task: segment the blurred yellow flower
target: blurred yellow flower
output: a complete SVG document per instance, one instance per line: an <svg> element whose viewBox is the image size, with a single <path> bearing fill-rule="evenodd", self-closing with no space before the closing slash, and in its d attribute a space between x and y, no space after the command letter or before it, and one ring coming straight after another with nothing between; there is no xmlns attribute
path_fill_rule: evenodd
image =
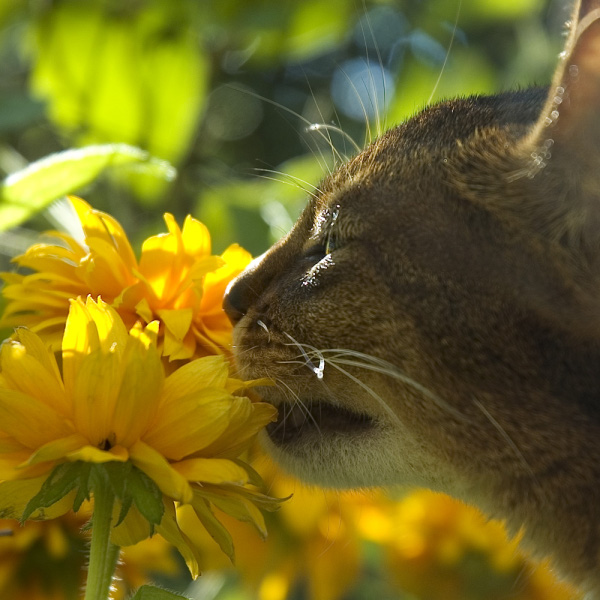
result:
<svg viewBox="0 0 600 600"><path fill-rule="evenodd" d="M281 495L293 492L293 497L268 519L269 538L260 545L254 532L243 523L236 523L224 514L223 520L236 542L236 571L254 599L261 600L283 600L302 593L313 600L338 600L345 597L413 597L422 600L574 600L579 597L573 589L559 582L546 563L537 564L518 549L518 539L509 540L501 522L488 520L476 509L444 495L424 490L414 491L394 500L382 492L363 493L325 490L308 487L286 476L261 457L253 464L264 478L272 494ZM226 565L214 551L216 545L197 524L191 507L180 508L182 527L204 551L207 569L223 569Z"/></svg>
<svg viewBox="0 0 600 600"><path fill-rule="evenodd" d="M360 542L353 518L355 504L364 502L364 496L357 492L328 491L308 486L284 474L265 455L259 455L253 462L272 494L282 496L292 495L268 521L269 536L264 543L259 543L254 532L244 523L236 523L225 514L221 518L233 536L236 549L236 571L253 598L260 600L283 600L298 595L298 589L305 589L305 597L314 600L341 600L358 580L361 573L361 557ZM207 569L221 569L227 566L215 551L215 543L199 525L189 506L183 506L179 510L182 528L204 552Z"/></svg>
<svg viewBox="0 0 600 600"><path fill-rule="evenodd" d="M14 600L80 600L83 596L85 577L86 549L90 541L89 531L83 526L91 516L91 505L87 502L77 514L70 512L56 519L43 521L28 521L21 525L16 521L8 519L0 520L0 598ZM158 535L123 549L117 568L117 577L113 584L112 600L121 600L128 597L133 591L150 580L150 575L162 575L177 576L181 574L181 567L173 554L172 547Z"/></svg>
<svg viewBox="0 0 600 600"><path fill-rule="evenodd" d="M130 597L137 588L151 581L152 577L158 574L176 577L181 575L181 566L175 556L172 546L159 536L154 536L138 543L127 547L122 550L116 572L116 577L113 583L113 592L110 600L123 600Z"/></svg>
<svg viewBox="0 0 600 600"><path fill-rule="evenodd" d="M90 539L80 530L89 514L80 516L71 513L53 521L29 521L21 527L15 520L0 520L0 598L14 600L78 600L84 579L85 549Z"/></svg>
<svg viewBox="0 0 600 600"><path fill-rule="evenodd" d="M396 503L388 501L357 514L357 524L364 537L386 547L388 570L394 582L404 591L415 595L421 600L552 600L573 600L578 597L574 590L559 582L545 563L536 564L519 550L519 538L509 540L502 522L488 520L476 509L444 495L425 490L418 490L407 495Z"/></svg>
<svg viewBox="0 0 600 600"><path fill-rule="evenodd" d="M165 513L155 529L182 552L193 574L197 574L197 553L178 527L173 501L191 504L199 520L217 540L224 551L232 556L231 537L213 515L212 506L249 522L265 533L264 519L256 505L273 510L278 502L245 485L259 481L252 468L237 459L252 441L256 433L276 416L274 407L264 403L255 403L237 394L253 383L228 378L228 364L223 356L209 356L189 362L166 377L156 344L158 322L150 323L145 329L139 324L128 331L118 313L106 303L89 298L72 300L62 344L62 375L54 355L36 334L24 328L17 329L14 338L3 345L0 354L0 480L0 515L19 518L27 502L36 495L55 465L77 462L100 464L128 463L145 475L160 490ZM149 535L149 527L135 504L124 519L116 505L113 540L118 546L133 544ZM74 502L67 497L48 508L40 508L35 516L45 518L66 512Z"/></svg>
<svg viewBox="0 0 600 600"><path fill-rule="evenodd" d="M68 309L68 300L83 296L101 297L118 311L129 329L139 320L145 325L157 319L160 323L159 342L163 355L171 360L186 359L225 351L230 340L231 326L221 306L226 285L251 261L251 255L235 243L220 256L211 255L211 242L209 232L203 224L188 215L181 230L170 213L164 216L168 232L145 239L138 262L122 227L112 216L93 209L80 198L70 197L82 229L82 240L57 232L48 232L57 242L35 244L14 260L19 266L34 271L30 274L2 273L5 284L3 294L7 301L0 327L28 326L59 350Z"/></svg>

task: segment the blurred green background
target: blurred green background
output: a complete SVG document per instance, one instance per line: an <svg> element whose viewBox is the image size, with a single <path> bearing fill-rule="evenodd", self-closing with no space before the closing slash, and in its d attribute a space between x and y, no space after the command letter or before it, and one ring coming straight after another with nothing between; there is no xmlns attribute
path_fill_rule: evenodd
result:
<svg viewBox="0 0 600 600"><path fill-rule="evenodd" d="M161 213L172 211L180 221L188 212L204 221L212 231L217 253L235 240L257 255L287 230L303 206L307 193L334 164L376 135L383 128L399 122L433 100L458 94L485 93L548 81L561 44L561 30L569 11L563 0L448 1L289 0L0 0L0 175L6 175L39 158L62 149L93 143L124 142L140 147L178 167L178 177L169 184L143 173L114 173L77 192L95 207L109 211L123 223L134 242L163 228ZM42 216L0 239L1 252L8 257L29 244L28 230L48 227ZM311 131L310 124L324 124L330 127Z"/></svg>

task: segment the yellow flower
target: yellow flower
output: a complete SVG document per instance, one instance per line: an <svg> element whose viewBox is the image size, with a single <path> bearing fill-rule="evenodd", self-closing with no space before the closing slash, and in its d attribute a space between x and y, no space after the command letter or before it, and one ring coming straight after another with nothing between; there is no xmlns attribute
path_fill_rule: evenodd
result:
<svg viewBox="0 0 600 600"><path fill-rule="evenodd" d="M68 300L83 296L101 297L118 311L129 329L139 320L145 324L158 320L161 324L159 335L163 355L172 360L183 359L224 352L230 340L231 327L221 305L226 286L251 260L250 254L236 244L232 245L220 256L211 255L210 234L203 224L188 215L181 230L170 213L164 216L169 232L148 238L143 244L139 262L136 258L122 226L110 215L93 209L80 198L70 197L81 225L83 241L59 232L49 232L57 243L38 243L13 260L20 266L32 270L30 274L0 273L6 284L2 293L7 301L0 327L29 326L58 350L68 310Z"/></svg>
<svg viewBox="0 0 600 600"><path fill-rule="evenodd" d="M0 520L0 598L14 600L78 600L81 587L84 582L85 552L89 539L81 530L89 514L82 517L71 514L52 521L29 521L23 527L13 520Z"/></svg>
<svg viewBox="0 0 600 600"><path fill-rule="evenodd" d="M3 345L0 354L0 480L0 516L18 518L27 502L38 493L43 483L54 484L48 472L57 465L82 464L130 465L136 468L127 484L133 490L135 473L144 473L140 486L149 481L162 495L162 519L155 529L180 549L194 575L197 571L197 553L180 532L175 515L174 501L190 504L200 520L231 557L233 550L228 534L213 515L212 506L250 522L265 534L264 520L256 505L269 509L276 507L277 502L246 486L259 480L253 470L238 459L260 429L275 418L275 409L266 403L253 403L246 397L235 394L252 384L229 378L227 361L222 355L205 357L189 362L166 377L156 344L157 322L150 323L145 329L139 324L129 331L116 311L101 300L88 299L72 301L62 343L62 375L53 353L36 334L24 328L17 329L14 338ZM118 546L135 543L149 534L148 523L142 517L142 505L136 501L123 520L117 505L112 539ZM51 517L66 512L72 504L76 490L54 505L42 504L34 516Z"/></svg>

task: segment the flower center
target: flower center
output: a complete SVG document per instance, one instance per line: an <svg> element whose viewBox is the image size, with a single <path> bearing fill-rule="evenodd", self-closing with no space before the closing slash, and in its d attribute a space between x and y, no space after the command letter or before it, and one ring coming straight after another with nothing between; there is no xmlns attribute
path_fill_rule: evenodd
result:
<svg viewBox="0 0 600 600"><path fill-rule="evenodd" d="M103 441L99 443L98 448L104 451L108 451L115 446L116 442L116 434L112 431Z"/></svg>

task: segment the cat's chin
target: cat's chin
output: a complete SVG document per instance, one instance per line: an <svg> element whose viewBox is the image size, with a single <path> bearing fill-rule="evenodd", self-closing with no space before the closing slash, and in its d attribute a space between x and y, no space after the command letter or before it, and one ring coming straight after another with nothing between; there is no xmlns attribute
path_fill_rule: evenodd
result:
<svg viewBox="0 0 600 600"><path fill-rule="evenodd" d="M324 436L337 435L350 437L362 434L373 429L375 425L374 420L367 415L350 411L326 402L313 402L308 407L299 403L280 406L278 419L266 427L268 438L276 447L287 448L306 441Z"/></svg>

